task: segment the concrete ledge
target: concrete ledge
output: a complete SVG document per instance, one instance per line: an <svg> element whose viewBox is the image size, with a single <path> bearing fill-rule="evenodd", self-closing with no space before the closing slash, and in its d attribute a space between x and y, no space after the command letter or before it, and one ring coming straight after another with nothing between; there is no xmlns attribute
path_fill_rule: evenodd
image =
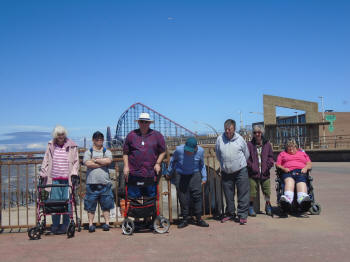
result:
<svg viewBox="0 0 350 262"><path fill-rule="evenodd" d="M350 149L336 149L328 150L314 149L312 150L308 149L304 151L309 155L309 156L312 162L350 162ZM274 157L276 161L278 154L282 151L274 151Z"/></svg>

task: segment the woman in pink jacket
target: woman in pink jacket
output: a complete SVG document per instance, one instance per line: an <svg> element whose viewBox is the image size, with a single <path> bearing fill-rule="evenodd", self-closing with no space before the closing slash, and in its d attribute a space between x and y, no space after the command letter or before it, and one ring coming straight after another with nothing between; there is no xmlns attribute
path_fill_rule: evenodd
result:
<svg viewBox="0 0 350 262"><path fill-rule="evenodd" d="M71 140L67 138L67 130L62 126L56 126L52 133L53 140L49 141L41 167L40 175L44 180L44 184L67 184L71 185L71 177L74 175L78 175L79 163L78 146ZM60 224L61 215L52 215L52 224L51 231L55 234L62 234L66 233L69 222L69 215L63 215L63 224ZM65 187L56 187L48 188L50 192L50 199L55 200L65 200L69 198L69 186Z"/></svg>

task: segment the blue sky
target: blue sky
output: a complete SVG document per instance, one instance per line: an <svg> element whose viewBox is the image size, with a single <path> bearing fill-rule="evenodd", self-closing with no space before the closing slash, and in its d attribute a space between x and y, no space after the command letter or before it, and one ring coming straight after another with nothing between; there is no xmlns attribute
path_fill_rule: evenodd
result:
<svg viewBox="0 0 350 262"><path fill-rule="evenodd" d="M263 112L262 94L267 94L320 102L319 96L324 96L325 108L337 111L350 111L350 51L350 1L290 1L286 0L244 1L133 1L114 1L34 0L28 1L0 0L0 85L1 91L0 150L7 150L9 144L19 142L18 132L50 132L56 124L64 125L76 141L85 136L89 138L96 129L105 132L107 125L115 129L119 116L133 103L142 102L173 120L194 131L206 130L206 126L200 123L207 123L220 130L227 117L238 120L240 110L245 124L263 120L261 115L248 112ZM36 144L39 149L43 141L28 139L27 144ZM280 109L278 113L289 114L293 111Z"/></svg>

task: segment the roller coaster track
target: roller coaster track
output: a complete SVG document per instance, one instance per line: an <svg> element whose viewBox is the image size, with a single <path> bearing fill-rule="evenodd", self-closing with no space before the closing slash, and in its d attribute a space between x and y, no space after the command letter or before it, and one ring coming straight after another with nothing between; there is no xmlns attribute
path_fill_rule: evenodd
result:
<svg viewBox="0 0 350 262"><path fill-rule="evenodd" d="M160 132L169 141L174 140L178 138L183 138L191 136L196 136L195 133L172 120L151 108L143 104L138 102L130 106L120 117L118 121L115 135L113 140L110 128L107 128L107 141L112 141L108 146L117 146L122 144L125 138L129 132L133 130L138 128L137 120L141 112L149 113L152 120L154 120L150 127L151 128Z"/></svg>

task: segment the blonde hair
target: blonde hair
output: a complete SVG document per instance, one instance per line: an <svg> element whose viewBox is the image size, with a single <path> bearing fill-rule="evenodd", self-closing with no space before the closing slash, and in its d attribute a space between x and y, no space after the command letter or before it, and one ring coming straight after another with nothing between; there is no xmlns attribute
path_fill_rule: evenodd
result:
<svg viewBox="0 0 350 262"><path fill-rule="evenodd" d="M285 144L285 150L289 149L287 148L290 147L295 147L297 148L298 146L294 138L289 138Z"/></svg>
<svg viewBox="0 0 350 262"><path fill-rule="evenodd" d="M52 133L52 135L53 139L57 139L59 133L60 134L64 134L66 138L68 136L68 132L67 131L63 126L59 125L57 125L54 129Z"/></svg>

